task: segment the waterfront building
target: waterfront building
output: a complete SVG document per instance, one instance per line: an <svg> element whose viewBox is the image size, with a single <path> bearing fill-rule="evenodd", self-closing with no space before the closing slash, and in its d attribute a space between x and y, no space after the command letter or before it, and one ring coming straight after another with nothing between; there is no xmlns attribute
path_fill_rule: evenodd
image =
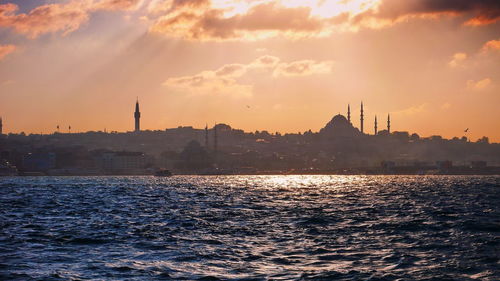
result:
<svg viewBox="0 0 500 281"><path fill-rule="evenodd" d="M148 160L145 154L141 152L119 151L121 152L111 152L103 153L100 159L100 167L106 171L131 171L143 169L147 166Z"/></svg>

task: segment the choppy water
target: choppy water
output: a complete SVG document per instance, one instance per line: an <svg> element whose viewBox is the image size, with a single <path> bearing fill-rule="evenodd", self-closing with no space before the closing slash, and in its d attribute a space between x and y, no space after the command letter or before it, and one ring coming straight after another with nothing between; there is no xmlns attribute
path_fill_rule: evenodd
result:
<svg viewBox="0 0 500 281"><path fill-rule="evenodd" d="M0 280L69 280L92 279L105 280L275 280L500 280L500 177L299 176L235 176L203 177L178 176L170 178L138 177L122 177L0 178Z"/></svg>

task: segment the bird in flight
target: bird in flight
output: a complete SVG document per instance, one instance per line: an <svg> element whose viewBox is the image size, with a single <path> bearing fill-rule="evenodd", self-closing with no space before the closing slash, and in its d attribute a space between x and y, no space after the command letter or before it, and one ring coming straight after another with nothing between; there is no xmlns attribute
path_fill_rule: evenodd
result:
<svg viewBox="0 0 500 281"><path fill-rule="evenodd" d="M468 128L463 131L466 133L469 131L469 128Z"/></svg>

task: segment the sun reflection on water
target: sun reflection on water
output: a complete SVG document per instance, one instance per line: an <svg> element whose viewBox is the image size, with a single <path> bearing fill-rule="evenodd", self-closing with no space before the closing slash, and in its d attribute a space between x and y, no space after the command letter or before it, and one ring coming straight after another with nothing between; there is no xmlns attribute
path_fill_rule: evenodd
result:
<svg viewBox="0 0 500 281"><path fill-rule="evenodd" d="M425 280L448 277L454 279L472 275L495 281L495 264L482 260L495 260L497 253L492 247L497 237L490 234L499 227L495 222L500 214L497 192L500 177L326 176L277 175L273 176L176 176L169 178L140 177L58 178L14 178L0 182L0 214L4 220L0 233L5 238L0 245L0 257L9 268L7 274L21 273L36 279L60 278L65 279L171 279L240 280L246 278L261 280L316 280L386 279ZM456 267L457 262L476 271L464 271ZM1 253L12 253L17 256L15 260Z"/></svg>

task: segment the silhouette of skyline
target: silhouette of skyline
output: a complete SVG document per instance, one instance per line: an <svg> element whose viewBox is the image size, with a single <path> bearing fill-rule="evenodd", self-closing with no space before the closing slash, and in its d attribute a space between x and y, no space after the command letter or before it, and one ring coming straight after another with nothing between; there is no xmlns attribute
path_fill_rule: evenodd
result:
<svg viewBox="0 0 500 281"><path fill-rule="evenodd" d="M351 116L351 108L349 102L347 105L347 110L346 114L347 118L343 115L339 113L323 128L319 132L323 131L327 128L332 127L335 120L338 122L345 123L345 121L354 129L356 129L363 135L370 135L370 133L364 133L364 122L365 114L363 106L363 102L361 102L360 107L360 128L355 128L350 120ZM141 114L140 109L139 98L137 97L135 105L135 110L133 115L134 119L134 128L133 132L137 133L141 133ZM391 121L390 112L387 115L387 125L386 130L380 132L386 133L384 132L391 133ZM374 122L373 135L378 135L379 131L378 128L377 117L375 114L374 118ZM217 148L217 133L216 126L214 126L214 131L213 148L216 152ZM204 144L205 142L205 147L208 147L208 124L206 124L205 129L206 134ZM0 119L0 135L2 134L3 124L1 116ZM61 127L57 124L55 133L60 133L59 128ZM464 132L464 136L462 137L469 139L465 136L469 130L468 127ZM71 126L68 126L68 133L71 133ZM305 132L311 132L311 128L309 130ZM480 140L486 137L484 136L478 140ZM104 129L105 134L106 133L106 129ZM87 131L90 132L96 132L94 131ZM111 132L117 132L116 130ZM435 137L435 135L430 137ZM442 136L436 135L440 137Z"/></svg>
<svg viewBox="0 0 500 281"><path fill-rule="evenodd" d="M328 127L335 126L334 121L345 123L344 120L348 120L347 121L351 128L355 128L351 122L351 109L350 104L347 104L347 118L343 115L339 113L327 124L325 128L321 129L320 132ZM140 121L141 113L139 107L139 100L138 97L135 105L134 118L134 132L140 132ZM364 119L365 114L363 106L363 102L361 102L360 109L360 128L357 128L361 134L371 135L364 132ZM391 132L391 121L390 112L387 115L387 126L385 131L390 134ZM374 119L374 124L373 135L378 135L379 131L378 128L377 117L375 114ZM204 142L206 147L208 147L209 140L208 133L208 124L206 124L204 129L205 131L205 138ZM217 148L217 133L216 126L214 126L214 131L213 148L216 152ZM468 133L468 128L467 128L464 133ZM1 128L1 117L0 119L0 130Z"/></svg>
<svg viewBox="0 0 500 281"><path fill-rule="evenodd" d="M361 102L359 114L360 127L356 127L350 120L352 114L351 107L347 104L346 115L338 113L317 132L310 130L300 133L284 134L265 131L246 132L216 121L211 129L207 124L201 129L180 126L176 128L156 131L141 130L141 114L139 102L137 98L133 117L133 129L126 132L72 132L69 125L68 131L45 135L30 135L16 134L0 135L1 152L4 170L14 174L18 166L20 173L39 173L51 175L150 174L152 168L168 169L178 173L216 174L275 173L328 173L395 174L495 174L500 173L500 143L491 143L486 136L472 143L466 136L446 140L440 136L422 137L416 133L391 130L391 114L387 113L387 128L379 130L375 114L373 132L364 132L365 104Z"/></svg>

